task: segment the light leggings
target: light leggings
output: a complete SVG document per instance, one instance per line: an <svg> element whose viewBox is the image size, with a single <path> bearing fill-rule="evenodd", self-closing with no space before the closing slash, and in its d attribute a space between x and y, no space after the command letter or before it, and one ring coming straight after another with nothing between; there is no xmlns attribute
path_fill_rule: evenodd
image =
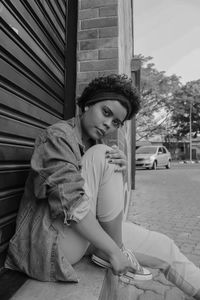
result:
<svg viewBox="0 0 200 300"><path fill-rule="evenodd" d="M152 268L160 269L165 274L166 278L187 294L191 296L195 295L200 288L200 269L198 268L183 255L173 241L165 235L160 233L148 230L142 227L129 222L123 222L122 227L122 237L124 246L134 251L138 259L142 265ZM117 217L123 209L124 205L123 180L121 172L115 172L116 165L108 163L108 159L105 158L105 151L111 148L105 145L95 145L88 150L83 157L82 166L82 175L85 180L85 192L89 198L91 210L100 222L107 222L111 221ZM61 233L59 236L61 246L65 252L68 259L73 264L80 260L82 256L86 253L89 243L70 227L63 227L62 224L57 224Z"/></svg>

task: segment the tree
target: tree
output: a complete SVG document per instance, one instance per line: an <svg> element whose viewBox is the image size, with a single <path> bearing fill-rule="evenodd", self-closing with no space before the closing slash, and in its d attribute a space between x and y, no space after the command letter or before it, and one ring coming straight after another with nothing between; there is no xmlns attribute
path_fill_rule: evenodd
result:
<svg viewBox="0 0 200 300"><path fill-rule="evenodd" d="M140 140L143 137L149 137L154 134L163 132L163 129L165 129L165 120L167 120L171 112L171 100L172 102L174 92L181 86L180 77L174 75L170 76L166 76L165 71L158 71L153 63L151 63L152 57L145 57L141 55L136 56L141 60L142 65L141 72L141 82L140 86L141 102L141 109L136 119L137 125L137 134ZM160 120L160 124L158 124L158 116L160 113L162 116L162 120Z"/></svg>
<svg viewBox="0 0 200 300"><path fill-rule="evenodd" d="M174 93L173 98L173 104L171 104L171 109L172 113L171 117L172 123L172 130L177 139L181 139L181 138L186 136L190 131L190 120L192 129L193 137L196 137L200 130L200 79L198 80L189 82L184 85ZM190 119L191 116L191 121Z"/></svg>
<svg viewBox="0 0 200 300"><path fill-rule="evenodd" d="M176 75L167 76L164 71L158 71L153 63L151 63L152 57L145 57L141 55L136 56L141 60L142 65L141 72L141 82L140 86L141 102L141 109L136 118L137 126L137 141L144 137L148 138L156 134L162 135L165 141L170 142L171 139L179 140L186 136L190 131L190 112L191 116L192 131L194 138L200 131L200 79L195 81L187 82L184 86L180 81L180 77Z"/></svg>

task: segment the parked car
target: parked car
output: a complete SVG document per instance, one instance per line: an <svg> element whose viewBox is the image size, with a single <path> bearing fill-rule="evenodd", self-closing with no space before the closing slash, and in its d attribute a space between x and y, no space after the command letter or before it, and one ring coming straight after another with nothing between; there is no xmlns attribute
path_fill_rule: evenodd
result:
<svg viewBox="0 0 200 300"><path fill-rule="evenodd" d="M143 167L149 169L157 169L157 167L165 167L168 169L170 168L171 164L171 155L167 148L163 146L140 146L136 151L136 167Z"/></svg>

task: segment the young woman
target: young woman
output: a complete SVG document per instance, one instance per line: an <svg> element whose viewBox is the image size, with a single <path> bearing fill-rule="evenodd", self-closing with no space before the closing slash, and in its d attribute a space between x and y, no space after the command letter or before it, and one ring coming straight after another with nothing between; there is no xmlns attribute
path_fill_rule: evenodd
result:
<svg viewBox="0 0 200 300"><path fill-rule="evenodd" d="M161 234L149 231L131 223L123 223L123 210L124 204L122 171L126 165L125 156L116 148L112 148L99 143L105 136L118 129L126 120L130 120L139 110L139 96L130 79L123 75L110 75L95 79L86 87L78 101L81 111L80 115L68 121L61 121L45 129L36 140L34 152L31 161L31 170L28 178L18 214L16 232L10 242L6 263L6 267L24 272L34 278L45 281L77 281L77 276L72 266L77 262L87 253L92 253L92 261L105 267L111 267L114 274L121 276L121 279L131 278L146 280L152 277L150 272L139 264L132 251L137 251L137 257L141 264L162 270L168 279L189 295L200 299L200 270L183 256L172 240Z"/></svg>

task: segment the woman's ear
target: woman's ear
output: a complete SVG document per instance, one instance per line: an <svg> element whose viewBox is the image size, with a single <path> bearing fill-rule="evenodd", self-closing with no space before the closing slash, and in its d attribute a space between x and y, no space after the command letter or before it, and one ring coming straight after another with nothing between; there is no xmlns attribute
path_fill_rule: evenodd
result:
<svg viewBox="0 0 200 300"><path fill-rule="evenodd" d="M85 112L88 111L89 107L87 106L85 106L84 110Z"/></svg>

